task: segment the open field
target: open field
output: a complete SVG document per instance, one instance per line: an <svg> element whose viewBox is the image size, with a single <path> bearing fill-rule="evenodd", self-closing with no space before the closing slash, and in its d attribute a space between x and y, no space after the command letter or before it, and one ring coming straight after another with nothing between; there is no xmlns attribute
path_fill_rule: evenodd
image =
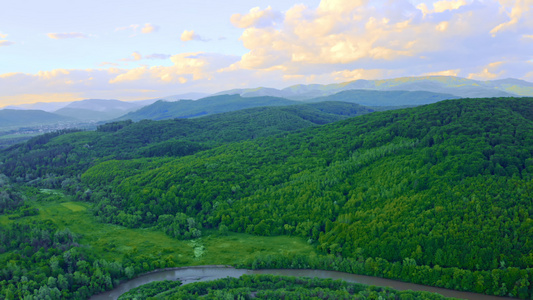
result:
<svg viewBox="0 0 533 300"><path fill-rule="evenodd" d="M236 264L259 255L272 254L301 254L313 256L316 252L301 238L285 236L265 237L230 232L227 236L220 236L216 230L204 231L204 236L198 239L181 241L170 237L161 232L150 229L131 229L116 225L99 223L90 212L90 203L74 202L69 196L64 196L61 192L52 190L44 190L32 201L28 201L31 205L39 209L39 215L15 220L19 222L26 222L34 220L49 220L55 223L60 229L68 228L73 232L81 236L80 243L89 246L96 256L110 261L114 260L121 261L126 255L134 260L139 257L159 257L167 261L173 261L176 266L204 265L215 264ZM14 221L8 219L8 215L1 215L0 224L7 224Z"/></svg>

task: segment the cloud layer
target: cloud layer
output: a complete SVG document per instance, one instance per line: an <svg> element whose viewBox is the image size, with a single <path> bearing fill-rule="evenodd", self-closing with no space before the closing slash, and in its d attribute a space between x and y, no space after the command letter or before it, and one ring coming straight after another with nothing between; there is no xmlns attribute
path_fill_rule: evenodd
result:
<svg viewBox="0 0 533 300"><path fill-rule="evenodd" d="M47 36L52 39L63 39L82 38L88 38L88 35L87 35L83 33L75 32L71 32L69 33L48 33Z"/></svg>
<svg viewBox="0 0 533 300"><path fill-rule="evenodd" d="M533 81L533 0L510 1L506 0L445 0L421 3L417 5L405 0L375 1L356 0L322 0L316 8L298 4L285 11L278 11L270 6L253 8L244 13L236 13L227 17L232 25L242 32L239 40L246 52L233 55L216 53L215 41L205 40L193 30L184 30L179 38L185 42L198 40L207 42L193 46L206 47L203 51L180 53L178 47L174 55L161 54L143 55L136 51L124 61L158 60L163 65L155 66L142 65L130 68L119 68L112 63L105 63L106 69L70 70L56 70L34 74L13 73L0 75L0 88L5 96L1 100L28 97L28 90L33 95L77 95L85 98L94 97L128 99L139 99L192 91L213 92L232 88L266 86L283 87L298 83L327 83L353 80L425 75L449 75L484 80L512 77ZM147 23L143 25L136 24L115 29L144 34L156 32L157 26ZM82 33L55 33L48 36L55 39L88 37ZM13 42L0 41L6 45Z"/></svg>

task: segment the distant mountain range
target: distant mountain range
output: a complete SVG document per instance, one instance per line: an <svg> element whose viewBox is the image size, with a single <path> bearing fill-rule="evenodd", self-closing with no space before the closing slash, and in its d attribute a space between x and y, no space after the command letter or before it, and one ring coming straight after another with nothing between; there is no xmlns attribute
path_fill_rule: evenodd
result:
<svg viewBox="0 0 533 300"><path fill-rule="evenodd" d="M82 121L103 121L113 119L121 116L131 111L141 108L143 105L132 102L127 102L116 100L90 99L74 102L54 112L57 114L72 117Z"/></svg>
<svg viewBox="0 0 533 300"><path fill-rule="evenodd" d="M24 104L16 106L8 106L10 111L19 110L19 120L29 120L33 122L21 125L49 123L51 119L64 120L56 115L80 122L96 122L131 119L135 121L146 119L158 120L176 118L189 118L261 106L272 106L296 104L300 101L312 102L333 101L347 102L376 107L381 106L411 106L434 103L446 99L464 98L533 96L533 83L517 79L508 79L485 81L446 76L427 76L423 77L408 77L379 80L358 80L344 83L323 85L317 84L291 86L283 89L264 88L224 90L211 96L203 93L190 93L132 102L113 100L89 99L80 101ZM13 123L4 118L0 123L0 127L20 125L16 119ZM21 113L28 109L33 111L38 110L56 114L54 118L49 115L38 115L34 112Z"/></svg>
<svg viewBox="0 0 533 300"><path fill-rule="evenodd" d="M188 118L204 116L218 113L227 112L262 106L274 106L300 104L302 101L289 100L284 98L269 96L246 97L236 94L231 95L220 95L203 98L195 101L185 100L174 102L159 101L135 111L120 117L116 120L125 120L130 119L134 121L138 121L143 119L160 120L176 118ZM384 91L362 90L348 90L332 95L310 99L303 102L346 102L375 107L392 106L413 106L434 103L442 100L459 98L454 95L421 91Z"/></svg>
<svg viewBox="0 0 533 300"><path fill-rule="evenodd" d="M209 115L218 113L227 112L262 106L278 106L296 104L300 102L270 96L245 98L238 95L220 95L218 96L208 97L197 100L182 100L174 102L158 101L151 105L142 108L134 112L129 113L116 120L125 120L130 119L134 121L138 121L144 119L159 120L177 118L189 118Z"/></svg>
<svg viewBox="0 0 533 300"><path fill-rule="evenodd" d="M507 79L488 81L482 81L449 76L424 76L422 77L405 77L392 79L376 80L359 80L342 83L323 85L319 84L301 85L295 85L280 90L271 88L236 89L224 91L214 94L216 95L229 94L238 94L244 97L267 96L272 96L285 98L293 100L304 100L324 96L332 95L342 91L351 90L408 91L424 91L448 94L463 98L490 97L502 97L533 96L533 83L517 79Z"/></svg>
<svg viewBox="0 0 533 300"><path fill-rule="evenodd" d="M54 123L67 122L72 123L78 121L71 117L59 115L39 110L24 110L4 109L0 111L0 127L21 127L37 125L54 124Z"/></svg>

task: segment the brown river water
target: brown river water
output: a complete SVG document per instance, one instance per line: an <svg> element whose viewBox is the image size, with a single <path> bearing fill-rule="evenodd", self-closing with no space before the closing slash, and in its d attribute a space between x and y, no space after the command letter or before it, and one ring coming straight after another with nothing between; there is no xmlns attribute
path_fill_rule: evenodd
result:
<svg viewBox="0 0 533 300"><path fill-rule="evenodd" d="M172 280L180 280L184 284L202 281L206 281L229 277L239 277L245 274L265 274L289 276L312 277L337 279L369 285L390 287L399 290L427 291L437 293L449 297L478 300L491 300L514 299L514 298L499 297L467 292L464 292L409 283L376 277L352 274L334 271L299 269L270 269L256 270L236 269L232 267L224 266L196 266L194 267L187 267L151 272L122 283L114 289L91 297L90 300L107 300L116 299L121 295L131 289L153 281Z"/></svg>

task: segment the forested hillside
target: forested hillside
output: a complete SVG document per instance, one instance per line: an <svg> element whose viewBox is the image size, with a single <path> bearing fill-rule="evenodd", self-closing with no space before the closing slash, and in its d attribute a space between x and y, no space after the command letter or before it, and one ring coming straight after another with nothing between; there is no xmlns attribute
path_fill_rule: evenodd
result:
<svg viewBox="0 0 533 300"><path fill-rule="evenodd" d="M117 120L129 120L137 121L145 119L160 120L178 118L188 118L204 116L220 113L240 110L249 108L267 106L282 106L294 104L298 104L298 102L282 98L266 96L260 97L244 98L239 95L222 95L208 97L197 100L181 100L174 102L158 101L152 104L118 118Z"/></svg>
<svg viewBox="0 0 533 300"><path fill-rule="evenodd" d="M363 259L377 258L390 262L412 261L415 265L454 267L467 272L501 269L511 272L518 284L502 288L500 279L481 278L486 286L482 292L517 295L521 280L528 280L533 263L531 238L533 231L532 210L533 174L533 103L531 98L449 100L417 108L376 113L306 130L300 133L229 144L175 160L144 159L131 161L108 161L89 169L81 179L97 191L103 188L115 192L114 198L96 191L90 198L98 205L98 214L101 220L127 226L155 226L177 238L196 236L201 228L228 228L233 231L265 235L286 234L304 236L320 250L326 253ZM194 218L197 225L187 226L186 218ZM466 288L474 289L473 284L465 283Z"/></svg>
<svg viewBox="0 0 533 300"><path fill-rule="evenodd" d="M349 90L336 93L332 95L314 98L307 100L309 102L337 101L350 102L373 107L386 106L414 106L435 103L439 101L453 99L457 99L458 97L451 94L446 94L423 91L386 91L364 90L358 89L360 90Z"/></svg>
<svg viewBox="0 0 533 300"><path fill-rule="evenodd" d="M372 109L352 103L336 102L325 102L291 106L269 107L261 107L191 119L178 119L159 121L144 120L139 122L123 121L105 124L98 127L96 131L87 131L65 130L36 137L23 144L16 145L2 152L0 171L20 181L37 180L49 187L58 187L66 178L79 175L98 160L119 159L160 156L184 156L226 143L267 136L324 124L372 112Z"/></svg>
<svg viewBox="0 0 533 300"><path fill-rule="evenodd" d="M0 237L4 242L0 248L0 289L7 299L21 297L81 298L115 286L121 280L153 269L196 262L203 248L196 244L203 235L213 251L208 262L216 264L245 246L237 241L237 235L281 241L288 235L297 242L296 250L313 247L320 255L309 255L309 249L299 253L275 251L263 245L238 255L252 259L239 265L255 268L322 268L390 278L449 288L497 295L530 298L533 293L533 129L533 98L493 98L448 100L420 107L371 113L368 108L346 103L320 103L298 106L259 108L187 120L145 121L137 122L123 121L101 125L96 132L65 131L41 136L3 151L0 172L10 177L0 175ZM211 241L213 235L219 235L224 242ZM268 248L267 256L257 255Z"/></svg>

